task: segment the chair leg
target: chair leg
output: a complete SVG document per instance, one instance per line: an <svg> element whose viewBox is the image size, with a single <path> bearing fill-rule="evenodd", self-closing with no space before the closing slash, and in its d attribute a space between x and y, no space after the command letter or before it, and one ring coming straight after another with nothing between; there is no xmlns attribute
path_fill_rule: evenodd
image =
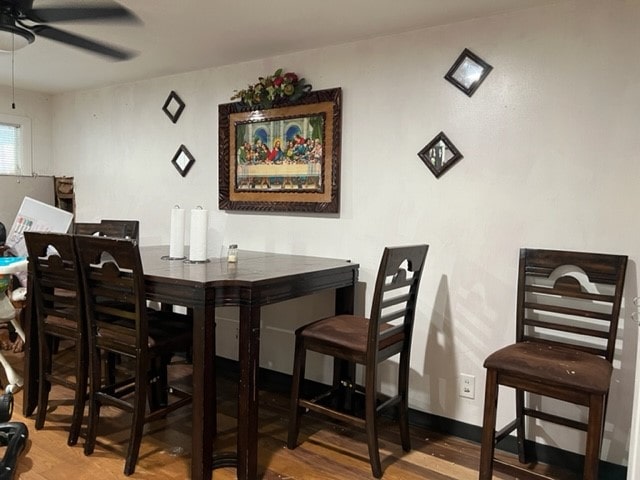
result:
<svg viewBox="0 0 640 480"><path fill-rule="evenodd" d="M167 387L166 374L163 375L163 369L166 373L166 365L163 365L163 361L159 356L150 360L150 368L148 376L149 382L147 393L149 407L151 412L155 411L167 405L168 396L166 391Z"/></svg>
<svg viewBox="0 0 640 480"><path fill-rule="evenodd" d="M101 384L108 386L113 386L116 382L116 355L110 352L103 352L101 356L102 356L103 368L104 380L101 379ZM110 394L115 394L115 388L108 387L105 391Z"/></svg>
<svg viewBox="0 0 640 480"><path fill-rule="evenodd" d="M291 396L289 416L289 425L287 446L290 450L296 448L300 424L300 408L298 405L302 380L304 377L306 358L306 349L303 341L300 337L296 337L294 360L294 366L292 376Z"/></svg>
<svg viewBox="0 0 640 480"><path fill-rule="evenodd" d="M48 377L50 376L52 367L51 368L52 361L51 357L52 337L47 336L39 341L40 347L38 393L38 402L37 413L35 421L35 426L36 430L41 430L44 426L48 404L49 394L51 387Z"/></svg>
<svg viewBox="0 0 640 480"><path fill-rule="evenodd" d="M84 454L88 456L92 454L94 450L97 435L97 431L100 413L100 405L97 400L90 395L89 406L89 415L88 419L86 440L84 446Z"/></svg>
<svg viewBox="0 0 640 480"><path fill-rule="evenodd" d="M75 445L79 437L83 418L87 392L87 346L83 339L77 338L75 344L76 353L75 384L74 404L71 425L69 435L67 442L69 446Z"/></svg>
<svg viewBox="0 0 640 480"><path fill-rule="evenodd" d="M99 352L95 352L89 351L89 402L87 429L87 434L84 449L84 455L91 455L94 451L97 434L98 425L100 413L100 404L96 393L101 389L102 374L101 370L102 362Z"/></svg>
<svg viewBox="0 0 640 480"><path fill-rule="evenodd" d="M377 403L377 391L376 374L375 369L369 369L366 371L365 390L365 426L370 462L373 476L376 478L382 478L382 470L379 452L378 438Z"/></svg>
<svg viewBox="0 0 640 480"><path fill-rule="evenodd" d="M584 467L583 480L598 480L599 460L604 427L605 401L605 396L591 395L588 418L587 439L585 454L585 462Z"/></svg>
<svg viewBox="0 0 640 480"><path fill-rule="evenodd" d="M495 446L495 431L497 411L498 392L497 373L496 371L489 369L486 376L486 383L483 425L481 441L481 447L479 473L479 480L492 480L493 461Z"/></svg>
<svg viewBox="0 0 640 480"><path fill-rule="evenodd" d="M525 392L520 389L516 389L516 424L517 444L519 463L527 463L528 458L525 446L525 442L526 438L525 433L525 426L524 403Z"/></svg>
<svg viewBox="0 0 640 480"><path fill-rule="evenodd" d="M411 448L408 413L408 395L409 373L409 354L402 353L400 358L399 369L399 375L398 394L400 395L399 414L400 431L402 447L405 452L409 452Z"/></svg>
<svg viewBox="0 0 640 480"><path fill-rule="evenodd" d="M52 348L51 346L52 353L56 354L59 353L60 339L56 337L55 336L52 340Z"/></svg>
<svg viewBox="0 0 640 480"><path fill-rule="evenodd" d="M334 395L332 402L334 409L354 414L356 406L354 401L354 397L356 382L356 364L334 356L333 375L333 390L338 393Z"/></svg>
<svg viewBox="0 0 640 480"><path fill-rule="evenodd" d="M138 367L138 374L136 377L136 388L130 438L126 459L124 470L124 474L128 476L134 473L139 453L145 420L145 410L147 399L148 380L145 375L141 375L142 369ZM140 358L135 361L140 361Z"/></svg>

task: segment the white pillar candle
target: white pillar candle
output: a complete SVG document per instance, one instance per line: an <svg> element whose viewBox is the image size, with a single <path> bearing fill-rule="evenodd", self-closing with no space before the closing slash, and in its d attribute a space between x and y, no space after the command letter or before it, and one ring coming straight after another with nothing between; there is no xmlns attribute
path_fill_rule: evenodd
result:
<svg viewBox="0 0 640 480"><path fill-rule="evenodd" d="M184 251L185 219L185 211L177 205L171 210L171 228L170 237L169 258L185 258Z"/></svg>
<svg viewBox="0 0 640 480"><path fill-rule="evenodd" d="M207 240L208 218L208 210L203 209L200 207L191 210L190 240L189 261L205 261L207 258Z"/></svg>

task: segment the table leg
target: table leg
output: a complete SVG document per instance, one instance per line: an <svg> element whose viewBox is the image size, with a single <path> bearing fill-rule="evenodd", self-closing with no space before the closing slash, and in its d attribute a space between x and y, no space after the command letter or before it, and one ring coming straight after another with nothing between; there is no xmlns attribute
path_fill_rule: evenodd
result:
<svg viewBox="0 0 640 480"><path fill-rule="evenodd" d="M345 314L354 314L355 292L355 283L346 287L336 289L335 300L335 311L336 315Z"/></svg>
<svg viewBox="0 0 640 480"><path fill-rule="evenodd" d="M211 480L213 463L213 442L217 432L215 388L215 355L211 353L215 351L215 308L211 305L193 308L193 389L192 422L192 455L191 478L195 480Z"/></svg>
<svg viewBox="0 0 640 480"><path fill-rule="evenodd" d="M38 376L39 360L38 355L37 324L36 311L31 292L33 291L31 276L29 276L27 287L27 297L25 307L25 325L23 326L25 333L24 356L24 370L23 374L24 378L23 395L23 414L26 418L32 415L37 406L38 384L37 380Z"/></svg>
<svg viewBox="0 0 640 480"><path fill-rule="evenodd" d="M238 407L237 466L237 480L253 480L257 478L258 407L258 393L257 378L259 366L260 330L260 306L249 307L241 306L240 311L239 342L239 366Z"/></svg>

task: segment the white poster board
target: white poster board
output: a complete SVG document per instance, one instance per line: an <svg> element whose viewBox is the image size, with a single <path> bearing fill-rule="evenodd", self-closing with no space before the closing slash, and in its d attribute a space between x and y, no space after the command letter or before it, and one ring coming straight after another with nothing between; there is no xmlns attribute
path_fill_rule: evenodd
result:
<svg viewBox="0 0 640 480"><path fill-rule="evenodd" d="M636 369L635 382L630 439L627 475L627 480L633 480L637 479L640 472L640 384L640 346L637 346L636 361ZM640 302L637 298L633 300L637 307ZM626 328L627 322L624 323Z"/></svg>
<svg viewBox="0 0 640 480"><path fill-rule="evenodd" d="M71 213L25 196L11 228L7 236L6 245L10 246L15 256L27 256L26 246L24 240L24 231L36 231L65 233L69 230L73 217Z"/></svg>

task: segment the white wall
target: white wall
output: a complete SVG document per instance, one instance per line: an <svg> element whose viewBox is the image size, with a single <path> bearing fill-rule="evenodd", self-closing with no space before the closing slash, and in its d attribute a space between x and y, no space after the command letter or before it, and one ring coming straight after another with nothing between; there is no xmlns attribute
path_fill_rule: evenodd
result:
<svg viewBox="0 0 640 480"><path fill-rule="evenodd" d="M383 245L425 242L431 245L421 293L413 348L410 403L413 408L477 425L481 425L484 382L483 359L493 350L513 341L517 249L527 246L630 254L630 264L602 457L614 463L626 463L633 391L637 328L630 320L632 300L637 294L636 251L640 228L637 220L640 137L637 108L640 101L640 67L636 55L640 9L638 1L576 0L558 5L236 65L97 90L60 95L53 98L53 153L55 174L75 176L78 220L89 221L105 217L139 218L143 245L169 241L169 210L175 203L189 209L201 204L210 210L209 253L218 254L223 244L238 243L241 248L349 258L361 264L360 279L368 286L361 308L369 308L372 285ZM340 216L232 213L217 210L217 107L239 89L281 66L300 73L317 89L343 87L341 209ZM273 347L291 336L291 330L306 314L304 304L291 302L284 312L269 310L264 315L263 364L289 371L291 354ZM468 47L495 67L473 98L468 98L442 78L464 47ZM444 131L465 157L437 181L415 154L440 131ZM582 435L547 426L537 430L541 441L582 453ZM181 178L169 161L183 142L197 159L187 178ZM187 103L179 123L173 125L160 109L172 89ZM460 372L475 375L477 392L474 401L457 397L457 378ZM235 311L224 310L219 337L232 336ZM331 304L331 295L312 300L313 316L322 314ZM508 392L501 403L500 416L504 422L513 410ZM394 374L386 371L383 383L387 384Z"/></svg>
<svg viewBox="0 0 640 480"><path fill-rule="evenodd" d="M8 230L10 228L25 195L52 204L54 200L53 178L43 178L52 174L52 145L51 134L52 104L50 96L18 89L13 93L11 87L0 87L0 114L29 118L31 126L31 160L27 167L29 172L24 171L25 175L33 175L41 178L33 178L26 176L0 176L0 222L3 222ZM15 102L15 109L11 106Z"/></svg>
<svg viewBox="0 0 640 480"><path fill-rule="evenodd" d="M51 136L52 104L50 95L42 94L16 89L14 94L11 88L0 86L0 114L11 115L30 118L31 122L32 141L31 145L32 163L31 169L35 175L52 175L52 140ZM15 109L11 107L15 103Z"/></svg>

